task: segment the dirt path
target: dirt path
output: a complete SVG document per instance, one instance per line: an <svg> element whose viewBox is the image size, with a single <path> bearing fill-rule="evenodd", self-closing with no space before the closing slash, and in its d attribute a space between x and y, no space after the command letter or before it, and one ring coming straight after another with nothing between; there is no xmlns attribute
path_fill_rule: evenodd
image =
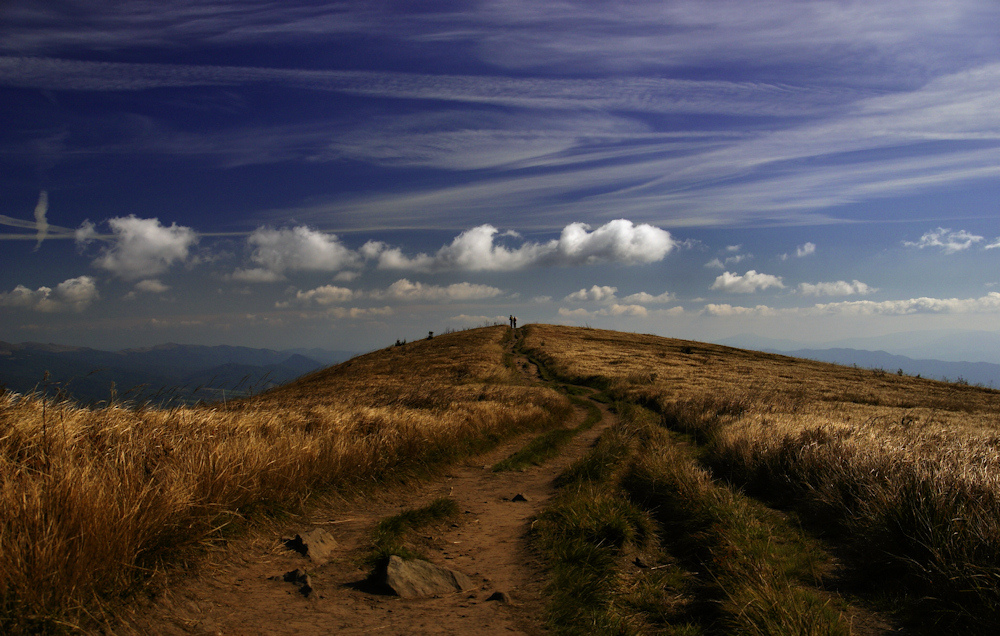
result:
<svg viewBox="0 0 1000 636"><path fill-rule="evenodd" d="M463 632L481 634L533 634L542 633L544 572L528 546L527 536L533 516L543 510L554 493L553 479L575 460L583 456L613 419L603 404L598 404L605 416L601 423L574 438L553 461L518 472L493 473L488 467L523 446L533 435L520 436L489 453L453 466L442 479L414 484L411 490L384 493L379 500L356 502L314 510L310 519L290 524L278 534L247 540L217 556L197 575L170 587L165 596L130 619L127 627L137 633L254 635L287 634L450 634ZM456 523L426 530L420 547L432 562L467 573L480 587L476 591L411 601L368 592L358 585L369 573L358 566L360 554L366 549L372 528L380 519L425 504L440 496L451 496L464 512ZM342 548L335 560L317 568L297 554L284 548L280 538L318 526L331 532ZM294 585L269 578L299 568L309 570L316 593L308 599L299 594ZM538 381L538 369L525 358L515 354L516 366L529 381ZM514 602L509 605L486 600L495 590L509 593ZM586 416L584 409L576 407L574 426ZM518 493L528 501L510 501Z"/></svg>

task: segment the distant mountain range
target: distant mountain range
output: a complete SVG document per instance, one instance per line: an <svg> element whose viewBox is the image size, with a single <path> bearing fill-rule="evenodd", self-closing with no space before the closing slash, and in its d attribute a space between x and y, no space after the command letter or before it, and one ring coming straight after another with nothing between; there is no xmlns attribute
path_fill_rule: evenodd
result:
<svg viewBox="0 0 1000 636"><path fill-rule="evenodd" d="M752 334L744 334L713 341L717 344L755 350L772 350L786 352L808 349L812 350L849 349L868 351L881 351L914 359L925 359L956 362L981 362L1000 364L1000 333L987 331L957 330L927 330L923 331L891 333L879 336L856 337L836 340L803 342L794 340L769 338Z"/></svg>
<svg viewBox="0 0 1000 636"><path fill-rule="evenodd" d="M719 340L718 344L846 365L857 365L864 368L880 368L892 372L902 369L905 374L943 380L959 380L988 387L1000 388L1000 365L989 360L1000 360L1000 335L989 332L918 332L893 334L877 338L869 337L824 343L808 348L798 341L773 339L748 334ZM878 346L879 350L860 348L865 345ZM838 343L854 343L854 346L833 346ZM941 354L932 358L931 353Z"/></svg>
<svg viewBox="0 0 1000 636"><path fill-rule="evenodd" d="M109 400L113 388L118 398L133 401L179 402L214 401L256 393L287 382L307 373L353 357L358 352L317 349L294 349L281 351L243 347L187 345L171 343L151 347L110 351L53 344L30 343L12 344L0 341L0 384L11 390L22 393L38 390L53 395L60 392L82 404L97 403Z"/></svg>
<svg viewBox="0 0 1000 636"><path fill-rule="evenodd" d="M901 369L904 374L914 376L919 375L926 378L953 381L960 381L992 388L1000 388L1000 365L982 362L957 362L923 359L913 359L880 351L871 351L842 348L830 349L802 349L790 351L765 350L773 353L834 363L844 365L856 365L865 368L880 368L890 372L896 372Z"/></svg>

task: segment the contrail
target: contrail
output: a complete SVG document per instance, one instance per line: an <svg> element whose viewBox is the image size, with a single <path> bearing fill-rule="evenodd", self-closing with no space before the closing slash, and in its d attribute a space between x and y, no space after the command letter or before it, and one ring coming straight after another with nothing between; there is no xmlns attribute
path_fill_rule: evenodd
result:
<svg viewBox="0 0 1000 636"><path fill-rule="evenodd" d="M48 235L49 226L46 217L48 206L48 198L47 191L43 190L40 193L38 202L34 210L35 222L37 233L37 244L33 251L37 251L42 243Z"/></svg>

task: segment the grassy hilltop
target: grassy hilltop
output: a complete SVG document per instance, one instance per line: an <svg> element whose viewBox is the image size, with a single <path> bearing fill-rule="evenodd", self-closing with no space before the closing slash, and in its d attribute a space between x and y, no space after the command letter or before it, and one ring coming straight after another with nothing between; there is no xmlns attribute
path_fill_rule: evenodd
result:
<svg viewBox="0 0 1000 636"><path fill-rule="evenodd" d="M567 417L571 407L559 384L589 385L612 401L620 421L587 457L560 479L567 494L542 515L534 540L551 559L552 627L613 633L850 633L851 608L822 585L832 566L817 538L840 547L858 580L879 581L877 586L854 585L858 594L893 606L930 623L973 631L1000 624L1000 392L666 338L579 328L529 325L516 340L506 326L475 329L375 351L250 399L227 404L162 410L115 405L94 410L8 393L0 401L0 632L60 631L64 625L101 623L105 612L151 582L166 565L265 516L303 507L316 492L355 494L406 478L431 476L437 468L526 431L550 429ZM516 371L509 355L514 347L538 362L548 382L531 382ZM643 570L627 569L625 559L637 556L661 564Z"/></svg>
<svg viewBox="0 0 1000 636"><path fill-rule="evenodd" d="M495 328L462 332L381 350L317 372L252 400L166 410L114 406L93 410L7 393L0 401L0 631L59 629L60 623L82 620L150 578L181 549L222 538L250 515L301 507L311 494L335 488L347 495L372 489L381 483L427 473L438 466L523 431L544 428L567 415L568 401L550 389L522 384L517 373L505 363L505 329Z"/></svg>
<svg viewBox="0 0 1000 636"><path fill-rule="evenodd" d="M902 614L902 620L977 633L1000 626L1000 391L666 338L597 330L534 325L527 328L523 347L560 380L599 387L623 405L634 405L632 422L653 421L653 426L638 424L623 429L629 443L619 441L618 455L634 452L629 460L609 460L614 488L653 513L681 561L687 553L699 554L690 568L712 568L713 590L743 617L758 610L759 620L740 625L738 630L756 633L850 633L829 626L810 605L836 609L827 599L794 592L799 580L804 588L827 567L803 546L782 557L779 545L791 542L776 526L782 525L759 501L799 515L811 532L848 549L855 590Z"/></svg>

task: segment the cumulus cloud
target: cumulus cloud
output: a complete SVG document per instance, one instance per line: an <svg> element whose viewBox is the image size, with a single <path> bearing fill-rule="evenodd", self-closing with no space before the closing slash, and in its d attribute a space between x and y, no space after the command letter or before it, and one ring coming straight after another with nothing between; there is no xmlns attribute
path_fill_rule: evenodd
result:
<svg viewBox="0 0 1000 636"><path fill-rule="evenodd" d="M754 256L751 254L742 254L738 252L742 249L742 244L726 246L724 252L732 256L726 256L723 260L718 257L714 258L705 264L705 267L710 268L724 269L728 266L737 264Z"/></svg>
<svg viewBox="0 0 1000 636"><path fill-rule="evenodd" d="M617 288L609 286L599 286L595 285L588 289L582 289L566 296L564 300L572 302L609 302L616 299Z"/></svg>
<svg viewBox="0 0 1000 636"><path fill-rule="evenodd" d="M126 280L149 277L165 272L174 264L186 261L191 249L199 240L194 230L174 223L168 227L161 224L157 218L144 219L131 215L127 217L116 217L107 221L112 233L109 238L110 244L103 247L100 255L92 263ZM76 232L77 243L85 244L96 236L94 225L86 220Z"/></svg>
<svg viewBox="0 0 1000 636"><path fill-rule="evenodd" d="M846 301L815 305L811 310L815 313L851 315L905 315L923 313L1000 313L1000 292L991 292L981 298L956 299L940 299L925 297L910 299L878 302L870 301Z"/></svg>
<svg viewBox="0 0 1000 636"><path fill-rule="evenodd" d="M744 293L751 293L759 289L766 289L770 287L785 288L780 277L759 273L754 270L750 270L741 276L727 271L717 277L710 289L727 292Z"/></svg>
<svg viewBox="0 0 1000 636"><path fill-rule="evenodd" d="M137 291L149 293L162 293L169 290L171 288L157 279L146 279L136 283L134 287Z"/></svg>
<svg viewBox="0 0 1000 636"><path fill-rule="evenodd" d="M340 307L335 307L328 310L327 314L333 317L342 319L345 318L372 318L383 317L393 315L394 311L390 306L383 307L361 308L354 307L349 309Z"/></svg>
<svg viewBox="0 0 1000 636"><path fill-rule="evenodd" d="M831 282L822 282L814 284L806 283L799 284L799 290L803 295L830 296L865 295L879 291L877 288L873 288L864 283L854 279L852 282L841 281Z"/></svg>
<svg viewBox="0 0 1000 636"><path fill-rule="evenodd" d="M624 303L641 304L664 304L673 301L675 297L671 292L666 291L661 294L654 296L645 292L641 292L629 295L622 299Z"/></svg>
<svg viewBox="0 0 1000 636"><path fill-rule="evenodd" d="M336 271L357 265L360 260L358 253L346 247L337 236L303 226L291 228L258 228L247 239L247 243L252 249L250 260L259 267L246 269L236 269L231 278L245 282L272 282L284 279L285 272L296 271Z"/></svg>
<svg viewBox="0 0 1000 636"><path fill-rule="evenodd" d="M925 232L917 242L903 241L904 245L921 249L932 247L940 247L945 254L951 254L968 249L975 243L983 241L984 237L972 234L964 230L953 231L949 228L939 228ZM998 247L995 244L987 247Z"/></svg>
<svg viewBox="0 0 1000 636"><path fill-rule="evenodd" d="M332 285L325 285L306 291L298 290L293 301L280 302L276 303L276 307L281 308L289 307L292 302L297 304L306 305L315 303L321 306L326 306L339 303L348 302L356 297L356 293L349 289Z"/></svg>
<svg viewBox="0 0 1000 636"><path fill-rule="evenodd" d="M798 316L834 315L845 316L896 316L918 314L1000 313L1000 292L989 292L985 297L960 299L956 298L944 299L925 297L877 302L868 300L844 301L816 304L810 307L775 309L762 305L754 307L743 307L724 304L707 304L702 311L704 315L724 317L729 316L774 316L779 314Z"/></svg>
<svg viewBox="0 0 1000 636"><path fill-rule="evenodd" d="M75 277L58 284L54 290L44 286L34 290L21 285L16 286L11 292L0 292L0 306L15 307L49 313L70 310L80 312L87 308L91 303L100 298L94 279L88 276Z"/></svg>
<svg viewBox="0 0 1000 636"><path fill-rule="evenodd" d="M383 291L370 292L373 298L387 298L406 301L451 300L476 300L496 297L504 293L500 289L486 285L463 282L446 286L426 285L420 282L412 282L407 279L400 279Z"/></svg>
<svg viewBox="0 0 1000 636"><path fill-rule="evenodd" d="M237 268L228 278L236 281L250 283L267 283L281 281L286 279L284 275L264 268Z"/></svg>
<svg viewBox="0 0 1000 636"><path fill-rule="evenodd" d="M534 266L572 266L611 262L629 265L656 262L663 259L677 244L668 232L647 224L636 225L626 219L618 219L607 223L591 231L591 226L583 223L572 223L563 229L559 238L543 243L525 241L515 248L496 243L496 238L519 238L511 233L500 234L498 229L491 225L482 225L463 232L433 255L422 254L407 258L399 248L392 248L381 242L372 241L364 245L360 251L365 258L378 260L378 268L424 271L462 270L467 271L512 271Z"/></svg>
<svg viewBox="0 0 1000 636"><path fill-rule="evenodd" d="M816 245L810 242L806 242L806 243L796 249L796 256L800 258L810 255L814 254L816 251Z"/></svg>
<svg viewBox="0 0 1000 636"><path fill-rule="evenodd" d="M571 309L560 307L558 313L561 317L576 318L611 317L623 316L630 317L644 317L648 315L648 311L644 306L632 304L626 305L615 303L607 307L594 311L589 311L583 308Z"/></svg>
<svg viewBox="0 0 1000 636"><path fill-rule="evenodd" d="M759 305L755 307L749 307L733 306L729 304L708 304L703 307L702 313L709 316L720 317L730 317L734 316L747 317L774 316L777 312L773 309L764 305Z"/></svg>
<svg viewBox="0 0 1000 636"><path fill-rule="evenodd" d="M796 248L795 257L802 258L814 254L816 251L816 244L807 241L806 243ZM790 256L786 253L780 255L779 258L783 261L787 260Z"/></svg>

